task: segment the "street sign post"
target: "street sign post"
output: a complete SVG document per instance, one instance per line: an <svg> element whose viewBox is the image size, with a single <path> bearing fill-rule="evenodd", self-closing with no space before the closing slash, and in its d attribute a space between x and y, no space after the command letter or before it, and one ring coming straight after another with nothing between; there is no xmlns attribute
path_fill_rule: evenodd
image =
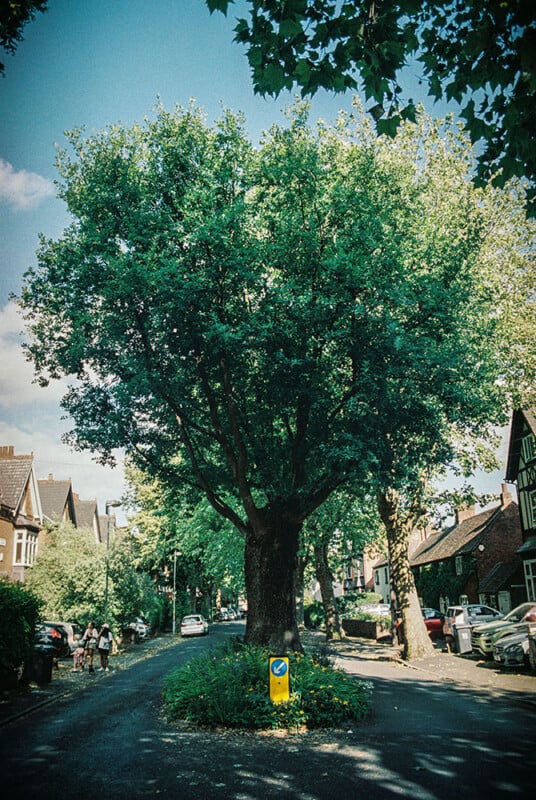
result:
<svg viewBox="0 0 536 800"><path fill-rule="evenodd" d="M290 697L290 679L289 658L284 656L269 656L269 681L270 699L276 704L288 701Z"/></svg>

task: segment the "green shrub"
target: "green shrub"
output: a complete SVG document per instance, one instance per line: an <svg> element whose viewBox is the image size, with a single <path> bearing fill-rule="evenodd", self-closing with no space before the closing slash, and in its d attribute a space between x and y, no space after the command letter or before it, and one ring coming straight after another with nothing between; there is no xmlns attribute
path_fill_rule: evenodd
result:
<svg viewBox="0 0 536 800"><path fill-rule="evenodd" d="M307 629L316 629L325 623L325 613L323 605L321 602L315 601L304 609L304 623Z"/></svg>
<svg viewBox="0 0 536 800"><path fill-rule="evenodd" d="M367 712L371 688L370 684L354 679L311 656L296 654L290 654L290 701L274 705L270 699L268 670L269 654L265 649L232 641L200 656L167 676L163 689L163 698L170 718L180 719L200 726L257 729L276 729L323 728L340 726L343 722L362 718Z"/></svg>
<svg viewBox="0 0 536 800"><path fill-rule="evenodd" d="M20 584L11 582L6 579L0 579L0 688L13 688L16 684L23 665L29 658L34 641L35 627L39 618L40 602L33 593Z"/></svg>

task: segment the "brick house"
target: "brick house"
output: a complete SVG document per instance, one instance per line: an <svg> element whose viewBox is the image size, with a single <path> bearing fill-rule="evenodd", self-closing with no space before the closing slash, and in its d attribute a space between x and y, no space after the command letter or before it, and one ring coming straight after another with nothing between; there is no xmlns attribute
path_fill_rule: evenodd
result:
<svg viewBox="0 0 536 800"><path fill-rule="evenodd" d="M25 571L33 565L38 549L43 520L43 516L38 485L35 474L33 454L27 455L15 455L13 446L0 446L0 575L15 581L24 581Z"/></svg>
<svg viewBox="0 0 536 800"><path fill-rule="evenodd" d="M424 605L443 609L449 604L463 602L487 604L505 613L526 599L522 561L517 552L523 542L518 508L505 484L502 484L501 505L476 513L474 507L459 511L454 525L429 537L415 550L410 559L418 591Z"/></svg>
<svg viewBox="0 0 536 800"><path fill-rule="evenodd" d="M521 409L513 413L510 433L506 480L516 484L518 493L520 521L523 541L517 552L523 564L526 600L536 601L536 409Z"/></svg>

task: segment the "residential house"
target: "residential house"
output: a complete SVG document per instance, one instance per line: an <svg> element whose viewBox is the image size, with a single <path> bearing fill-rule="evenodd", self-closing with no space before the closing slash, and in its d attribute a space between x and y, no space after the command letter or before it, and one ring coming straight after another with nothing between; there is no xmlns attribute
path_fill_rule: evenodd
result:
<svg viewBox="0 0 536 800"><path fill-rule="evenodd" d="M93 534L96 543L101 542L101 535L100 518L98 511L97 500L84 501L80 499L78 494L74 493L74 499L76 522L77 527L91 530Z"/></svg>
<svg viewBox="0 0 536 800"><path fill-rule="evenodd" d="M0 575L15 581L24 581L26 569L33 565L39 547L39 536L42 529L43 517L37 480L35 475L33 454L27 455L15 455L13 446L0 446Z"/></svg>
<svg viewBox="0 0 536 800"><path fill-rule="evenodd" d="M49 474L47 479L38 481L40 495L45 520L54 523L71 522L75 527L77 524L75 502L75 498L72 487L71 480L55 480L53 474Z"/></svg>
<svg viewBox="0 0 536 800"><path fill-rule="evenodd" d="M517 552L523 564L526 599L534 601L536 597L536 409L516 410L512 416L506 477L507 481L517 484L520 520L523 541Z"/></svg>
<svg viewBox="0 0 536 800"><path fill-rule="evenodd" d="M424 605L445 609L448 604L466 602L487 604L506 612L526 599L522 563L517 551L523 542L518 508L505 484L502 484L501 505L476 513L474 507L458 511L455 525L431 535L411 555L410 564L414 572L417 588Z"/></svg>

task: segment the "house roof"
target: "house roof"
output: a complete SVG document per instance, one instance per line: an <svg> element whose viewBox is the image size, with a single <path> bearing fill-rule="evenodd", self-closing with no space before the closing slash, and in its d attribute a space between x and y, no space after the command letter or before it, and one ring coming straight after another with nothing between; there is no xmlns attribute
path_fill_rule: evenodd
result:
<svg viewBox="0 0 536 800"><path fill-rule="evenodd" d="M95 520L98 515L97 510L97 501L95 500L84 501L75 496L75 503L77 527L85 527L94 528Z"/></svg>
<svg viewBox="0 0 536 800"><path fill-rule="evenodd" d="M3 457L0 458L0 505L6 508L11 512L17 511L24 494L25 488L29 479L33 464L33 455L25 455L23 456L15 456L7 458Z"/></svg>
<svg viewBox="0 0 536 800"><path fill-rule="evenodd" d="M43 512L46 517L51 520L62 519L65 507L72 501L72 489L70 480L57 481L50 477L47 479L38 481L39 490Z"/></svg>
<svg viewBox="0 0 536 800"><path fill-rule="evenodd" d="M453 557L474 551L482 539L488 526L495 516L500 512L501 506L497 506L491 509L483 511L462 521L458 524L432 535L421 544L413 554L410 560L411 566L416 566Z"/></svg>
<svg viewBox="0 0 536 800"><path fill-rule="evenodd" d="M505 586L509 586L510 579L520 567L520 561L513 562L498 562L483 578L479 584L479 592L484 593L495 593Z"/></svg>
<svg viewBox="0 0 536 800"><path fill-rule="evenodd" d="M527 555L536 552L536 536L530 536L516 551L517 554L522 554L522 556L526 558Z"/></svg>
<svg viewBox="0 0 536 800"><path fill-rule="evenodd" d="M536 436L536 408L518 410L513 412L510 434L508 458L506 472L506 480L509 482L514 482L518 479L519 463L521 452L521 436L525 423L532 433Z"/></svg>

